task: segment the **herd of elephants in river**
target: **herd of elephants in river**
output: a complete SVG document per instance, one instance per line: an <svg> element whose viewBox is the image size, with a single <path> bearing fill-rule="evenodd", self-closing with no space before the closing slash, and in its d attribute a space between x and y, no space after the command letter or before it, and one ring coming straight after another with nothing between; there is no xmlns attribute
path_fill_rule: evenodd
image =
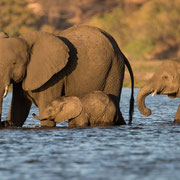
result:
<svg viewBox="0 0 180 180"><path fill-rule="evenodd" d="M7 118L0 123L0 128L11 127L22 127L28 116L32 103L39 108L39 115L33 114L34 118L41 121L41 127L55 127L57 123L68 120L70 127L107 126L123 125L127 123L123 117L119 107L124 76L125 66L127 67L130 75L131 85L131 95L129 104L129 119L128 124L132 123L134 107L134 78L132 69L130 63L121 51L113 37L109 34L101 29L86 25L78 25L65 30L58 34L36 31L21 35L17 37L9 37L7 33L0 32L0 118L2 113L2 107L3 99L7 94L9 85L12 84L12 99ZM154 74L152 78L140 89L137 98L137 105L139 110L143 115L149 116L152 111L145 106L145 98L150 94L167 95L171 98L180 97L180 60L168 60L163 62ZM174 121L180 124L180 107L179 105Z"/></svg>

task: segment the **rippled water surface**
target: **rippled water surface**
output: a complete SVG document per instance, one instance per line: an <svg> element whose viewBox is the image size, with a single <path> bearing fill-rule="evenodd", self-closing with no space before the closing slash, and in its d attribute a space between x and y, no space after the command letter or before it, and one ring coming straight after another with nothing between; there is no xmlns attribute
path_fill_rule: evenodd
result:
<svg viewBox="0 0 180 180"><path fill-rule="evenodd" d="M104 128L68 129L64 128L54 129L35 129L34 127L39 126L39 121L33 119L32 114L34 112L38 113L37 109L33 107L27 120L23 128L15 129L4 129L0 131L0 180L6 180L23 179L21 180L38 179L48 180L51 179L92 180L96 179L101 180L121 180L125 179L130 180L138 179L147 180L173 180L180 179L180 125L172 123L179 103L179 99L169 99L165 96L157 96L153 97L148 97L146 103L152 110L152 114L149 118L140 114L135 106L134 118L132 126L124 126L108 128ZM121 105L121 110L126 121L128 116L130 89L123 89ZM3 120L7 116L11 95L10 93L7 98L5 98L3 106ZM138 88L135 91L135 98L137 97ZM57 126L65 126L68 124L65 123Z"/></svg>

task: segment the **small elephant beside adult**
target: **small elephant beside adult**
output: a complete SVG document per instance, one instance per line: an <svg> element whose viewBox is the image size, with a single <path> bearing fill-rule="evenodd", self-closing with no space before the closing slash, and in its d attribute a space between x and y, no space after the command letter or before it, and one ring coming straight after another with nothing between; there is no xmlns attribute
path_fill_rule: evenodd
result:
<svg viewBox="0 0 180 180"><path fill-rule="evenodd" d="M79 98L75 96L65 97L61 97L54 100L48 106L41 115L42 116L36 116L34 113L33 115L35 118L42 121L43 120L51 119L55 121L56 123L61 122L68 120L69 120L69 127L78 127L99 126L111 126L119 124L121 122L117 122L121 119L118 116L118 110L117 108L109 96L101 91L94 91L92 92L87 94L81 98Z"/></svg>
<svg viewBox="0 0 180 180"><path fill-rule="evenodd" d="M121 51L113 38L107 33L100 29L84 25L82 25L73 27L61 32L58 36L49 33L41 32L33 32L16 37L9 38L7 34L1 33L0 40L0 115L1 117L3 97L7 94L9 84L12 83L13 87L12 100L8 118L12 123L6 123L21 127L24 123L29 113L32 103L34 103L39 109L40 116L52 100L62 96L75 96L80 97L90 92L98 90L102 91L111 96L116 106L119 106L123 81L125 66L126 65L130 73L132 86L130 109L130 123L132 119L134 87L134 79L131 67L128 61ZM48 120L41 122L41 126L55 126L55 122ZM119 109L120 124L125 124L124 119Z"/></svg>
<svg viewBox="0 0 180 180"><path fill-rule="evenodd" d="M168 60L163 62L159 67L152 77L140 90L137 97L137 105L139 110L143 115L147 116L151 115L151 110L146 107L145 104L145 99L149 94L153 93L152 95L154 96L155 94L160 95L168 95L169 98L173 98L180 97L180 60L179 60L175 59L177 60ZM174 119L174 122L179 123L180 123L180 104L179 106Z"/></svg>

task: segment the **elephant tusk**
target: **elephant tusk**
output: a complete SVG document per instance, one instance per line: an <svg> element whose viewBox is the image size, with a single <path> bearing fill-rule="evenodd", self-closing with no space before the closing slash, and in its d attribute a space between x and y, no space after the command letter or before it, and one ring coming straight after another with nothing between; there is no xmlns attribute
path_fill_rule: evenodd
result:
<svg viewBox="0 0 180 180"><path fill-rule="evenodd" d="M152 95L152 97L156 95L157 94L157 90L155 90Z"/></svg>
<svg viewBox="0 0 180 180"><path fill-rule="evenodd" d="M8 92L9 85L8 84L5 88L5 91L3 95L3 98L7 96Z"/></svg>

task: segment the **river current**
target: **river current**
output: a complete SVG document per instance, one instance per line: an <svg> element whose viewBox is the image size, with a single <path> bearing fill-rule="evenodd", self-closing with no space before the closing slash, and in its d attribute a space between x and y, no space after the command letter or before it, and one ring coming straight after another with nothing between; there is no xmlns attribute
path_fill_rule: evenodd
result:
<svg viewBox="0 0 180 180"><path fill-rule="evenodd" d="M33 106L27 120L22 128L10 129L4 129L0 130L0 180L36 180L62 180L124 180L173 180L180 179L180 125L172 123L179 103L179 99L170 99L165 96L156 96L153 97L149 96L146 100L146 104L152 111L152 115L148 117L141 115L135 103L135 109L133 123L132 125L128 125L116 127L101 127L85 128L81 129L77 128L71 129L60 127L66 127L67 123L58 124L58 128L52 129L42 129L36 128L41 124L33 118L32 113L38 114L38 110ZM123 115L126 121L128 120L130 89L123 89L120 107ZM6 119L8 112L11 96L10 92L4 100L2 119ZM135 99L136 99L139 89L135 89Z"/></svg>

